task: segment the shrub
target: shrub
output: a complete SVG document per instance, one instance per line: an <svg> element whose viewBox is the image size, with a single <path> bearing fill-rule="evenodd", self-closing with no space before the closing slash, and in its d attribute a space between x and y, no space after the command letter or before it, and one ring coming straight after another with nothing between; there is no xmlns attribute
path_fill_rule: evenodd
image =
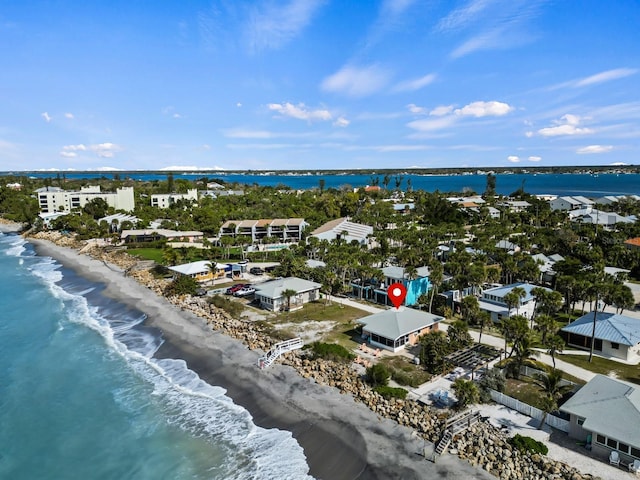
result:
<svg viewBox="0 0 640 480"><path fill-rule="evenodd" d="M534 439L530 437L522 436L520 434L516 434L516 435L508 440L511 445L516 449L523 453L537 453L545 455L548 453L548 448L545 444Z"/></svg>
<svg viewBox="0 0 640 480"><path fill-rule="evenodd" d="M374 390L385 398L389 399L390 398L396 398L405 399L408 393L408 391L402 388L398 388L380 385L374 388Z"/></svg>
<svg viewBox="0 0 640 480"><path fill-rule="evenodd" d="M198 289L198 284L195 279L184 275L180 275L172 281L166 288L165 293L167 295L195 295Z"/></svg>
<svg viewBox="0 0 640 480"><path fill-rule="evenodd" d="M367 368L366 373L366 381L375 387L378 386L387 386L390 376L389 369L384 365L379 363Z"/></svg>
<svg viewBox="0 0 640 480"><path fill-rule="evenodd" d="M208 302L230 314L233 318L239 318L244 310L244 306L239 303L219 295L215 295L208 299Z"/></svg>
<svg viewBox="0 0 640 480"><path fill-rule="evenodd" d="M310 347L313 353L315 358L322 358L335 361L351 361L356 357L351 352L341 345L317 342L313 342Z"/></svg>
<svg viewBox="0 0 640 480"><path fill-rule="evenodd" d="M480 389L480 399L483 403L487 403L491 402L490 389L500 392L504 392L506 381L501 370L494 368L487 372L485 376L478 382Z"/></svg>

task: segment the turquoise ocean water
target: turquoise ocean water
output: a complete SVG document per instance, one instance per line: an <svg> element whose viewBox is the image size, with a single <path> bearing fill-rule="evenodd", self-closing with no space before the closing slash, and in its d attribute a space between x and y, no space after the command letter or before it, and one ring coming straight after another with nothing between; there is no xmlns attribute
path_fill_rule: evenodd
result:
<svg viewBox="0 0 640 480"><path fill-rule="evenodd" d="M90 282L63 268L50 258L36 256L31 246L18 236L0 234L0 478L16 480L47 479L290 479L310 478L303 451L289 432L263 429L254 425L248 412L233 403L222 388L205 384L179 360L155 360L152 355L163 342L159 332L142 325L144 314L108 299L101 294L102 286Z"/></svg>

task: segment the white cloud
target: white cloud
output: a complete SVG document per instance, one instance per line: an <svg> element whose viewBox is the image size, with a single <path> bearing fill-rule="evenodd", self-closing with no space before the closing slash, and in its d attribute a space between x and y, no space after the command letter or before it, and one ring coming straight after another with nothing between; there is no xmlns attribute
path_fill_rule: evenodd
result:
<svg viewBox="0 0 640 480"><path fill-rule="evenodd" d="M121 151L121 147L115 144L107 142L107 143L98 144L90 145L89 149L94 152L95 152L98 157L105 158L112 158L116 152Z"/></svg>
<svg viewBox="0 0 640 480"><path fill-rule="evenodd" d="M406 125L413 129L417 130L421 132L428 132L442 129L448 127L452 125L456 122L456 116L443 116L443 117L432 119L428 119L416 120L411 122Z"/></svg>
<svg viewBox="0 0 640 480"><path fill-rule="evenodd" d="M238 102L236 103L236 107L240 108L242 107L242 103Z"/></svg>
<svg viewBox="0 0 640 480"><path fill-rule="evenodd" d="M466 6L453 10L446 16L439 21L436 27L437 31L446 31L459 29L465 27L474 21L477 17L483 11L492 3L491 0L471 0Z"/></svg>
<svg viewBox="0 0 640 480"><path fill-rule="evenodd" d="M513 110L514 108L506 103L494 101L485 102L483 101L478 101L469 104L460 109L457 109L453 112L457 115L478 117L493 116L502 116L507 114Z"/></svg>
<svg viewBox="0 0 640 480"><path fill-rule="evenodd" d="M424 114L426 113L426 109L424 107L420 107L414 104L409 104L406 106L409 111L414 114Z"/></svg>
<svg viewBox="0 0 640 480"><path fill-rule="evenodd" d="M558 120L553 121L554 126L546 127L538 130L537 134L544 136L562 136L581 135L585 135L594 133L594 130L584 127L579 127L582 120L578 115L566 114Z"/></svg>
<svg viewBox="0 0 640 480"><path fill-rule="evenodd" d="M538 156L529 156L528 159L529 161L534 162L538 162L542 160L542 157Z"/></svg>
<svg viewBox="0 0 640 480"><path fill-rule="evenodd" d="M435 28L436 33L447 34L469 32L471 36L454 50L450 56L455 59L479 50L502 49L513 48L531 42L536 36L528 32L527 24L538 15L546 0L469 0L462 7L454 9L437 24Z"/></svg>
<svg viewBox="0 0 640 480"><path fill-rule="evenodd" d="M385 0L383 4L382 9L383 14L396 16L403 13L417 1L415 0Z"/></svg>
<svg viewBox="0 0 640 480"><path fill-rule="evenodd" d="M516 163L520 162L520 158L518 156L512 155L510 156L508 156L507 159L509 162Z"/></svg>
<svg viewBox="0 0 640 480"><path fill-rule="evenodd" d="M246 31L251 52L267 49L277 49L299 35L302 30L309 24L313 16L325 2L324 0L291 0L285 3L281 2L259 2L251 12Z"/></svg>
<svg viewBox="0 0 640 480"><path fill-rule="evenodd" d="M41 115L42 118L48 123L50 122L52 118L48 113L49 112L43 112Z"/></svg>
<svg viewBox="0 0 640 480"><path fill-rule="evenodd" d="M415 91L421 89L430 84L436 79L436 74L428 74L416 79L407 80L399 83L392 89L397 92L411 91Z"/></svg>
<svg viewBox="0 0 640 480"><path fill-rule="evenodd" d="M430 116L443 116L453 112L454 107L453 105L449 105L447 106L439 106L431 110L429 113Z"/></svg>
<svg viewBox="0 0 640 480"><path fill-rule="evenodd" d="M60 152L59 155L66 158L73 158L77 157L77 153L73 151L64 151L64 150Z"/></svg>
<svg viewBox="0 0 640 480"><path fill-rule="evenodd" d="M337 72L327 77L322 81L321 88L326 91L330 92L341 93L349 96L360 97L370 95L380 90L388 84L391 76L390 72L376 65L372 65L364 67L345 66Z"/></svg>
<svg viewBox="0 0 640 480"><path fill-rule="evenodd" d="M67 145L62 147L63 151L71 152L80 151L86 151L87 147L83 144L78 144L76 145Z"/></svg>
<svg viewBox="0 0 640 480"><path fill-rule="evenodd" d="M272 111L279 113L280 115L297 119L311 121L315 120L328 121L332 119L332 115L328 110L324 109L310 110L302 103L295 105L288 102L282 104L276 103L268 104L267 107Z"/></svg>
<svg viewBox="0 0 640 480"><path fill-rule="evenodd" d="M582 79L575 82L575 87L582 87L592 85L622 78L636 74L639 71L636 69L624 68L620 68L602 72Z"/></svg>
<svg viewBox="0 0 640 480"><path fill-rule="evenodd" d="M333 124L334 126L343 127L343 128L348 126L350 123L350 121L345 118L342 116L336 119L336 120Z"/></svg>
<svg viewBox="0 0 640 480"><path fill-rule="evenodd" d="M71 113L65 113L64 116L65 118L70 119L74 119L74 115Z"/></svg>
<svg viewBox="0 0 640 480"><path fill-rule="evenodd" d="M612 151L614 147L610 145L590 145L576 150L576 154L595 154L606 153Z"/></svg>

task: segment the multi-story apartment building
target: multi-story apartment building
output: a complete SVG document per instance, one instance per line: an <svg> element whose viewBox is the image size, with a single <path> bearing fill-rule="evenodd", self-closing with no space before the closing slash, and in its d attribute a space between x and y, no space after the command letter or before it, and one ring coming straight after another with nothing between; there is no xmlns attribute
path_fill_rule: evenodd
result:
<svg viewBox="0 0 640 480"><path fill-rule="evenodd" d="M133 211L135 207L134 191L133 187L123 187L116 190L116 192L101 192L100 186L90 186L86 187L81 187L80 191L66 191L56 187L46 187L36 190L36 194L39 202L40 209L42 214L61 213L70 213L72 210L81 209L88 203L93 200L99 198L103 199L109 206L117 210Z"/></svg>
<svg viewBox="0 0 640 480"><path fill-rule="evenodd" d="M224 223L220 229L219 233L220 237L227 236L245 236L250 237L253 243L258 242L266 237L275 237L282 241L300 241L302 238L302 234L308 224L304 219L298 218L293 218L289 219L271 219L249 220L230 220Z"/></svg>
<svg viewBox="0 0 640 480"><path fill-rule="evenodd" d="M198 201L198 193L197 189L190 189L184 194L175 193L165 194L157 194L151 195L151 207L157 207L163 209L169 208L171 205L179 200L189 200Z"/></svg>

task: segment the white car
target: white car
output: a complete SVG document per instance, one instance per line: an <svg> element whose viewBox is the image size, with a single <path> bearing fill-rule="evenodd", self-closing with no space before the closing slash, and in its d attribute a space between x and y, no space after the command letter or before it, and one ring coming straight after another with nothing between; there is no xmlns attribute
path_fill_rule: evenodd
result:
<svg viewBox="0 0 640 480"><path fill-rule="evenodd" d="M233 296L242 297L250 295L255 293L256 289L252 287L246 287L234 292Z"/></svg>

